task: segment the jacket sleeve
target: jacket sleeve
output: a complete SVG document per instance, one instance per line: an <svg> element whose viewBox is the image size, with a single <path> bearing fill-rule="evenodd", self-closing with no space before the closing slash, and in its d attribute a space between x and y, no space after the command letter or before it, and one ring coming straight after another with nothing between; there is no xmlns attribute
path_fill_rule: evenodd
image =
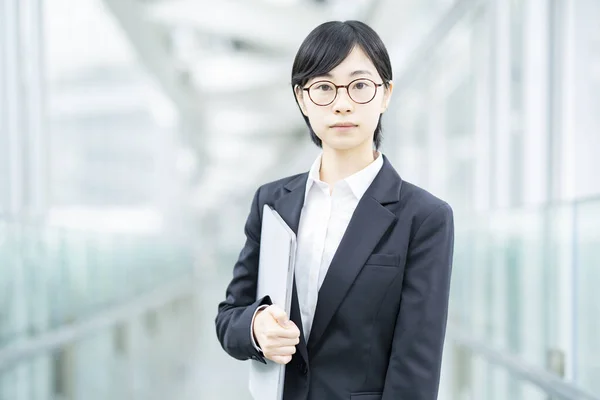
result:
<svg viewBox="0 0 600 400"><path fill-rule="evenodd" d="M414 400L436 400L439 386L441 364L448 311L448 305L454 242L454 229L453 212L449 205L445 203L429 214L417 230L409 247L402 290L401 305L397 316L388 369L384 385L383 400L409 399Z"/></svg>
<svg viewBox="0 0 600 400"><path fill-rule="evenodd" d="M261 227L262 213L259 203L260 187L254 195L249 215L245 224L245 232L246 240L233 269L233 277L226 290L226 298L218 306L218 312L215 320L217 337L224 350L231 356L240 360L254 359L266 363L263 355L253 344L251 328L252 319L257 308L264 304L272 304L269 296L256 300Z"/></svg>

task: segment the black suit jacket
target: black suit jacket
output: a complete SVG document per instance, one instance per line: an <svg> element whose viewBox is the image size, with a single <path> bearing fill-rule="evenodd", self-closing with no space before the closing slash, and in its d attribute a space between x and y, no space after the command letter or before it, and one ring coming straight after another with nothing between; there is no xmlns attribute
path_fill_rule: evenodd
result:
<svg viewBox="0 0 600 400"><path fill-rule="evenodd" d="M435 400L437 396L446 323L454 237L453 212L448 204L416 186L402 180L385 156L384 165L358 204L321 287L310 337L304 338L295 285L290 316L301 331L300 345L286 369L284 400ZM252 359L264 361L263 356L251 345L250 326L254 312L261 304L270 304L269 296L256 300L256 290L262 210L264 203L272 206L297 233L304 197L307 172L261 186L255 194L245 227L246 241L233 270L233 278L226 290L226 299L219 304L216 325L217 336L224 350L233 357L241 360Z"/></svg>

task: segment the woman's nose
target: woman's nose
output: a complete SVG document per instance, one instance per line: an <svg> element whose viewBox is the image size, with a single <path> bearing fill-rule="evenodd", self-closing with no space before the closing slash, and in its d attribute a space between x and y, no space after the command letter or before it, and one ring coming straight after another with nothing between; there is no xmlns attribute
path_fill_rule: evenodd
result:
<svg viewBox="0 0 600 400"><path fill-rule="evenodd" d="M344 88L338 88L337 96L333 104L333 111L337 113L343 113L352 112L354 107L353 103L348 94L347 90Z"/></svg>

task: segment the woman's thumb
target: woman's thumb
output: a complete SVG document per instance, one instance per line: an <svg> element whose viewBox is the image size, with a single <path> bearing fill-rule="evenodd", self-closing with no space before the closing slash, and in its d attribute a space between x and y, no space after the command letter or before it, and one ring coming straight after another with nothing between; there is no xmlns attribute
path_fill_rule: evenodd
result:
<svg viewBox="0 0 600 400"><path fill-rule="evenodd" d="M275 306L272 306L270 312L271 310L271 314L278 323L280 325L284 327L286 327L289 320L287 313L281 309Z"/></svg>

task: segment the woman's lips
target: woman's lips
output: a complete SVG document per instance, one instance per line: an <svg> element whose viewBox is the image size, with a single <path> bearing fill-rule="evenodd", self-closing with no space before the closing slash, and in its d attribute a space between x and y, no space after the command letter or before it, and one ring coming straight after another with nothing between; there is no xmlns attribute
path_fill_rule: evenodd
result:
<svg viewBox="0 0 600 400"><path fill-rule="evenodd" d="M330 127L334 129L345 130L357 127L357 125L350 123L338 123L340 124L335 124Z"/></svg>

